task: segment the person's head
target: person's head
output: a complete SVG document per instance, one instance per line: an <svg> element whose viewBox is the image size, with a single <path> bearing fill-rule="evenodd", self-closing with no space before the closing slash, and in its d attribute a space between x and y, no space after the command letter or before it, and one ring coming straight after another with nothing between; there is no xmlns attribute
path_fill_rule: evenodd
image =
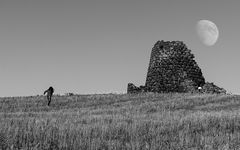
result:
<svg viewBox="0 0 240 150"><path fill-rule="evenodd" d="M48 90L51 94L54 92L54 89L51 85Z"/></svg>

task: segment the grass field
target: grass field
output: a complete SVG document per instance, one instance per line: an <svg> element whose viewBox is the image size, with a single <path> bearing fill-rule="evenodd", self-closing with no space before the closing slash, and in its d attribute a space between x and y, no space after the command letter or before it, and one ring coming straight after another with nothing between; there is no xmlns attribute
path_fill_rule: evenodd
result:
<svg viewBox="0 0 240 150"><path fill-rule="evenodd" d="M51 105L47 107L47 102L46 97L41 96L23 97L0 98L0 149L52 150L56 149L81 150L142 150L192 149L223 149L240 149L240 96L234 95L217 95L195 94L158 94L146 93L137 95L117 94L85 95L63 96L54 96Z"/></svg>

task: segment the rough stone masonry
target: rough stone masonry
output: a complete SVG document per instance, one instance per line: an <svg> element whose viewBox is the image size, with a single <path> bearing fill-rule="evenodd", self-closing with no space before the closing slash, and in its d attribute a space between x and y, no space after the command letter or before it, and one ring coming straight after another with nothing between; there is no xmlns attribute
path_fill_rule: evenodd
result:
<svg viewBox="0 0 240 150"><path fill-rule="evenodd" d="M196 90L199 86L203 86L205 84L205 80L202 74L201 70L194 59L194 56L184 43L181 41L161 41L157 41L157 42L152 49L147 75L145 86L136 87L134 84L130 83L129 82L127 92L129 93L150 92L159 92L157 93L166 92L190 92Z"/></svg>

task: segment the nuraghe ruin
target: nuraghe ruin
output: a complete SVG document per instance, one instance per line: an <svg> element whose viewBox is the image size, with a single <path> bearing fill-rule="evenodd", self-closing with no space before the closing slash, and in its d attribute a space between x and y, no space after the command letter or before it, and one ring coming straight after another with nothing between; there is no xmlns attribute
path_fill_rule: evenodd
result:
<svg viewBox="0 0 240 150"><path fill-rule="evenodd" d="M146 80L145 86L138 87L129 82L127 91L128 93L151 92L156 92L160 93L164 92L192 92L197 91L198 87L204 87L205 83L205 79L202 74L201 70L194 59L194 56L184 43L181 41L161 41L157 42L152 49ZM211 85L215 85L207 83L208 87ZM216 88L214 86L212 89L218 88L216 85ZM214 90L210 92L214 93Z"/></svg>

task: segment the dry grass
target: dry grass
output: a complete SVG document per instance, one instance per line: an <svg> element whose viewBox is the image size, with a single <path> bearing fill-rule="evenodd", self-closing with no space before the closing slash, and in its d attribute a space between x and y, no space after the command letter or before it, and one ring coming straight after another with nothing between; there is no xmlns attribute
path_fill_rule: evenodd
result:
<svg viewBox="0 0 240 150"><path fill-rule="evenodd" d="M156 94L148 93L139 95L115 94L93 95L55 96L54 97L50 107L47 106L47 100L41 96L30 97L0 98L0 149L27 149L55 150L62 149L77 150L81 149L98 150L118 150L122 149L131 150L188 149L240 149L240 113L239 109L240 103L240 96L228 95L175 94Z"/></svg>

